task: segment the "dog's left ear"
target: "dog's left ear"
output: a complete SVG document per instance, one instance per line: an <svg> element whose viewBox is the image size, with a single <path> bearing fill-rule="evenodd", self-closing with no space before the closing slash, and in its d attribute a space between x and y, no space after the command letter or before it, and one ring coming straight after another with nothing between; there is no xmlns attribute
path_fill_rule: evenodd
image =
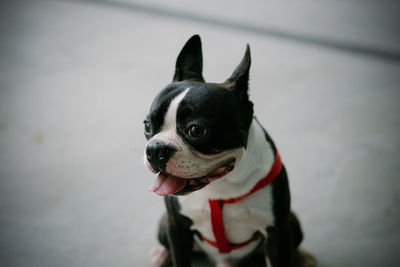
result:
<svg viewBox="0 0 400 267"><path fill-rule="evenodd" d="M201 40L199 35L195 35L190 38L182 49L177 59L175 72L173 80L174 82L179 81L187 80L204 82L204 79L202 75L203 62L202 55Z"/></svg>
<svg viewBox="0 0 400 267"><path fill-rule="evenodd" d="M232 90L238 95L240 100L243 101L247 101L249 100L248 93L249 71L251 63L250 47L247 43L245 54L241 62L230 77L225 81L225 84L227 84L228 88Z"/></svg>

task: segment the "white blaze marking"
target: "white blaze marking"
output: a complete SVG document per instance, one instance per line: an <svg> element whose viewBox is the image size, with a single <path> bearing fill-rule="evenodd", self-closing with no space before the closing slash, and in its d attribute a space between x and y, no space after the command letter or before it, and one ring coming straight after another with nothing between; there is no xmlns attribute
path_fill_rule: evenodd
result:
<svg viewBox="0 0 400 267"><path fill-rule="evenodd" d="M172 130L176 130L176 120L177 112L179 105L182 100L186 95L189 92L190 88L187 88L172 100L170 104L169 108L165 116L164 123L161 132Z"/></svg>
<svg viewBox="0 0 400 267"><path fill-rule="evenodd" d="M174 144L176 145L179 139L176 132L176 121L177 111L180 103L187 93L189 92L190 88L187 88L173 99L170 104L168 109L165 115L163 124L160 132L153 136L148 142L153 139L157 140L161 140L168 144Z"/></svg>

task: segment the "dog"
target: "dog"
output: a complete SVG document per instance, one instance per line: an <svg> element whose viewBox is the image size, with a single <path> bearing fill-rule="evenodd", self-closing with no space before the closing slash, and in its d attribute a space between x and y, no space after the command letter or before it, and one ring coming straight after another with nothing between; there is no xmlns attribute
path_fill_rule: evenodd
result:
<svg viewBox="0 0 400 267"><path fill-rule="evenodd" d="M168 85L156 96L144 121L144 133L147 140L145 148L144 162L148 169L157 174L155 182L148 189L164 198L167 212L160 221L158 236L160 244L152 251L151 260L154 266L168 266L185 267L190 266L194 252L199 250L205 253L219 266L270 266L274 267L315 266L317 262L309 253L297 249L303 238L299 221L290 208L290 195L287 175L279 153L271 138L253 114L253 103L249 100L248 89L251 58L248 43L243 59L230 77L223 83L206 83L202 74L203 64L201 42L199 35L194 35L186 42L177 59L173 82Z"/></svg>

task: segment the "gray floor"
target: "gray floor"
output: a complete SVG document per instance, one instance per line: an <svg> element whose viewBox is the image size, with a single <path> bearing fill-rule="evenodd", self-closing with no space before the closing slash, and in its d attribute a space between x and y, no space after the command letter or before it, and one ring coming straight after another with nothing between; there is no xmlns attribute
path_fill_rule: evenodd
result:
<svg viewBox="0 0 400 267"><path fill-rule="evenodd" d="M1 1L0 20L0 265L5 267L148 266L147 253L155 242L156 223L163 209L162 199L146 190L154 178L142 165L142 154L145 141L142 132L142 121L155 94L171 80L176 56L184 43L192 34L199 33L203 40L205 78L210 81L223 81L232 71L243 55L246 42L251 44L253 60L251 72L251 94L258 117L276 141L289 172L294 209L300 216L306 235L303 247L315 254L321 266L398 266L400 259L399 203L400 141L400 6L396 1L318 0L284 1L167 1L154 0L128 1L50 1Z"/></svg>

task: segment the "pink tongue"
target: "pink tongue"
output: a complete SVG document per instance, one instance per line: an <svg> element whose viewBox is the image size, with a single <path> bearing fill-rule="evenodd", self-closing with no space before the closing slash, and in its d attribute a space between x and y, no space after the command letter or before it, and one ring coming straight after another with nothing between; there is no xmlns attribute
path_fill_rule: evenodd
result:
<svg viewBox="0 0 400 267"><path fill-rule="evenodd" d="M185 187L186 183L187 180L185 179L178 178L171 175L168 175L163 173L159 173L156 180L148 189L148 190L152 191L161 196L166 196L170 194L173 194L181 190Z"/></svg>

